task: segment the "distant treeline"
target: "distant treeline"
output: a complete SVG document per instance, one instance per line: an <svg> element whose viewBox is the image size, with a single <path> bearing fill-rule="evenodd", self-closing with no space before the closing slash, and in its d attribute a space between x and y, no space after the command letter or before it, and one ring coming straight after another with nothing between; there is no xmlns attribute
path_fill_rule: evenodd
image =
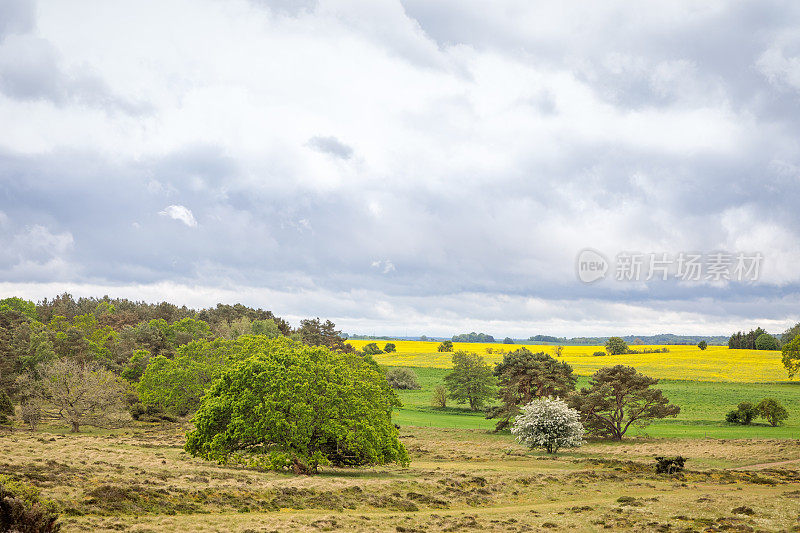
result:
<svg viewBox="0 0 800 533"><path fill-rule="evenodd" d="M633 335L623 336L622 338L626 343L634 345L696 345L703 340L709 345L725 345L728 341L728 337L724 336L697 336L668 334L648 335L639 336ZM570 338L549 336L545 335L536 335L528 338L527 341L533 343L587 346L605 345L610 337L574 337Z"/></svg>
<svg viewBox="0 0 800 533"><path fill-rule="evenodd" d="M251 321L260 320L274 320L283 335L290 335L291 328L288 322L267 310L250 308L241 304L230 305L218 303L216 307L197 310L164 302L155 304L142 301L105 297L99 298L92 297L75 299L72 295L65 293L49 300L46 298L35 304L36 317L40 322L49 323L56 315L71 320L80 315L97 314L99 322L119 331L126 326L134 326L146 321L162 319L170 324L188 318L205 321L212 328L224 322L229 325L234 321L245 318Z"/></svg>
<svg viewBox="0 0 800 533"><path fill-rule="evenodd" d="M451 338L452 342L468 342L489 343L496 342L494 336L483 333L470 332L470 333L461 334L455 335Z"/></svg>
<svg viewBox="0 0 800 533"><path fill-rule="evenodd" d="M402 339L411 340L416 340L416 337L411 337L383 336L352 334L342 333L342 338L349 340L398 340Z"/></svg>
<svg viewBox="0 0 800 533"><path fill-rule="evenodd" d="M559 337L547 335L535 335L525 339L521 338L515 339L507 337L500 339L496 338L491 334L472 332L453 335L449 340L462 343L493 343L544 344L570 346L601 346L606 344L610 337ZM660 334L649 336L628 335L621 338L630 345L696 345L704 340L707 345L718 345L723 346L729 344L729 337L723 336L697 336L666 334ZM355 340L394 340L443 341L448 339L444 337L434 337L423 335L416 337L382 336L351 334L343 334L343 338Z"/></svg>

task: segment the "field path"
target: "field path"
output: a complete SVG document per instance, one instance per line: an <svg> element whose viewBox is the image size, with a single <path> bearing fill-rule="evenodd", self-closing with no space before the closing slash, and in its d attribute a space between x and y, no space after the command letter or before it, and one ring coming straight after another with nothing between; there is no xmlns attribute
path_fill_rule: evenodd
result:
<svg viewBox="0 0 800 533"><path fill-rule="evenodd" d="M790 464L795 464L800 463L800 459L794 459L790 460L780 461L777 462L761 463L739 467L731 469L732 470L742 471L751 470L761 470L776 467L784 466Z"/></svg>

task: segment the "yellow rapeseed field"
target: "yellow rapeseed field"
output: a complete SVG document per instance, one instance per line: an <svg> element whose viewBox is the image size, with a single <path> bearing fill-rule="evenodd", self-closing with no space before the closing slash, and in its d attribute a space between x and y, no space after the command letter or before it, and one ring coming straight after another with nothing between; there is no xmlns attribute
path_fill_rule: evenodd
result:
<svg viewBox="0 0 800 533"><path fill-rule="evenodd" d="M570 364L578 375L589 375L601 367L617 364L629 365L648 375L656 378L707 381L758 382L788 381L787 373L781 362L780 351L733 350L720 346L709 346L704 352L695 346L668 345L669 353L637 354L594 356L594 352L603 350L603 346L565 346L561 357ZM391 341L397 346L397 352L376 355L375 358L381 365L450 368L452 353L437 352L438 342L406 341ZM507 345L495 343L454 343L454 350L466 350L483 356L491 364L501 360L504 353L524 346L535 352L542 351L554 356L556 347L543 345ZM353 346L360 349L369 342L376 342L382 349L387 341L349 340ZM632 346L633 349L660 348L665 346Z"/></svg>

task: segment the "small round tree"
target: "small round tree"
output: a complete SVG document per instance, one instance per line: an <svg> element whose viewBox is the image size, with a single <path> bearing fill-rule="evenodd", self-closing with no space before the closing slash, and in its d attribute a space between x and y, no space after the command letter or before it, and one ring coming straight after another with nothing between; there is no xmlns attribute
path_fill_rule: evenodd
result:
<svg viewBox="0 0 800 533"><path fill-rule="evenodd" d="M447 392L446 388L442 385L438 385L434 388L431 402L431 406L439 408L445 408L447 405Z"/></svg>
<svg viewBox="0 0 800 533"><path fill-rule="evenodd" d="M610 337L606 343L605 347L607 352L612 355L618 355L626 353L629 349L627 344L622 338L618 337Z"/></svg>
<svg viewBox="0 0 800 533"><path fill-rule="evenodd" d="M563 400L550 398L539 398L522 407L521 414L516 417L511 432L517 437L518 441L531 447L544 447L548 453L555 454L561 447L576 447L581 445L584 432L578 411L569 407Z"/></svg>
<svg viewBox="0 0 800 533"><path fill-rule="evenodd" d="M454 353L452 359L453 369L444 379L445 385L449 392L449 396L459 404L468 403L472 411L479 411L495 394L495 386L496 380L492 374L492 370L482 357L475 354L460 350Z"/></svg>
<svg viewBox="0 0 800 533"><path fill-rule="evenodd" d="M396 345L393 343L386 343L384 349L384 353L389 353L396 352Z"/></svg>
<svg viewBox="0 0 800 533"><path fill-rule="evenodd" d="M701 340L697 345L700 350L705 350L707 347L707 343L705 340Z"/></svg>
<svg viewBox="0 0 800 533"><path fill-rule="evenodd" d="M18 385L25 391L28 400L38 399L47 409L42 414L59 418L71 425L72 432L77 433L83 425L98 427L117 427L123 424L129 419L122 407L126 389L124 381L113 373L94 364L86 363L82 364L72 360L65 359L53 361L37 370L43 379L35 382L29 375L18 378Z"/></svg>
<svg viewBox="0 0 800 533"><path fill-rule="evenodd" d="M755 342L755 346L757 350L776 350L780 349L780 347L777 338L767 333L763 333L757 338Z"/></svg>
<svg viewBox="0 0 800 533"><path fill-rule="evenodd" d="M437 350L440 352L452 352L453 350L453 342L449 340L445 340L438 345Z"/></svg>
<svg viewBox="0 0 800 533"><path fill-rule="evenodd" d="M790 417L787 411L777 400L770 398L764 398L756 407L760 416L765 419L774 427L782 423L782 421Z"/></svg>

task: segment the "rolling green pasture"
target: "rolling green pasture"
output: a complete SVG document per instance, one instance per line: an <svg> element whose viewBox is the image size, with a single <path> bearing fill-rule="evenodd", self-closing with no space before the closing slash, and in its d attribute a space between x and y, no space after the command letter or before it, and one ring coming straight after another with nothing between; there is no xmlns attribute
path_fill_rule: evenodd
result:
<svg viewBox="0 0 800 533"><path fill-rule="evenodd" d="M659 386L670 401L682 407L678 418L660 420L643 429L631 429L628 434L656 437L715 438L719 439L748 438L800 438L800 383L750 383L661 380ZM493 429L495 421L485 419L483 413L474 413L450 400L446 409L434 408L430 406L433 388L438 384L443 384L444 376L450 371L445 369L412 367L422 388L414 391L397 391L404 406L395 411L395 422L402 426L418 426L471 429ZM725 414L740 402L749 401L756 403L766 397L775 398L787 408L791 417L781 426L773 428L759 419L752 426L737 426L724 422ZM589 377L579 376L577 387L587 386Z"/></svg>

